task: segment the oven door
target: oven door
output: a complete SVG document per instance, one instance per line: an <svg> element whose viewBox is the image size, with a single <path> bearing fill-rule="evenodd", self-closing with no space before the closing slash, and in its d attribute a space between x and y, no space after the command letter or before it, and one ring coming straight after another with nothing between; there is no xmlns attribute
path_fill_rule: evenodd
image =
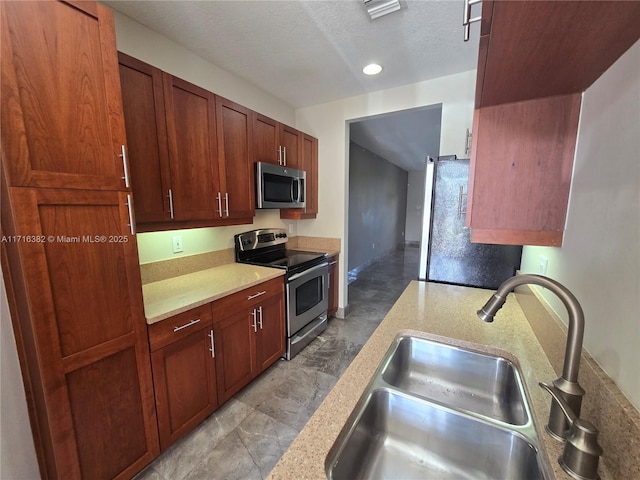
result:
<svg viewBox="0 0 640 480"><path fill-rule="evenodd" d="M291 337L297 332L317 317L327 312L328 306L328 263L326 262L292 276L287 283L287 336Z"/></svg>

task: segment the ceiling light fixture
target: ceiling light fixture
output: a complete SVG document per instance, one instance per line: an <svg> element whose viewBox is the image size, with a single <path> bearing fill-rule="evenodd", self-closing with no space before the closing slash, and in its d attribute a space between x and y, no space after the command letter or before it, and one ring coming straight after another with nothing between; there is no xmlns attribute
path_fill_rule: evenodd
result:
<svg viewBox="0 0 640 480"><path fill-rule="evenodd" d="M380 73L382 71L383 67L378 64L373 63L366 65L362 70L364 74L369 75L376 75Z"/></svg>
<svg viewBox="0 0 640 480"><path fill-rule="evenodd" d="M401 6L399 0L364 0L364 4L371 19L372 20L391 13L401 9Z"/></svg>

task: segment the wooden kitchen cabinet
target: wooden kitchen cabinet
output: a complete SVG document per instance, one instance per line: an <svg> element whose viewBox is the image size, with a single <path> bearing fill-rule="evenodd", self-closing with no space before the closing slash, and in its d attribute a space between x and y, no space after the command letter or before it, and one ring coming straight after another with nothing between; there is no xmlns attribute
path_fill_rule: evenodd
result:
<svg viewBox="0 0 640 480"><path fill-rule="evenodd" d="M92 2L36 2L4 1L0 3L1 19L1 105L2 150L8 186L23 186L80 189L120 190L125 188L125 177L122 153L125 143L125 136L112 14L105 6Z"/></svg>
<svg viewBox="0 0 640 480"><path fill-rule="evenodd" d="M140 224L171 221L170 195L171 181L163 88L162 71L139 60L119 52L118 56L124 114L126 121L126 130L132 189L135 196L136 222Z"/></svg>
<svg viewBox="0 0 640 480"><path fill-rule="evenodd" d="M253 144L252 139L251 112L244 107L171 75L120 52L119 59L131 172L139 229L146 231L251 223L255 212L253 165L251 161Z"/></svg>
<svg viewBox="0 0 640 480"><path fill-rule="evenodd" d="M328 318L334 316L338 309L339 295L339 254L330 256L328 259L329 265L329 288L328 299L329 301L327 314Z"/></svg>
<svg viewBox="0 0 640 480"><path fill-rule="evenodd" d="M264 162L296 169L301 169L302 160L300 159L302 148L300 144L302 132L256 112L253 113L254 162Z"/></svg>
<svg viewBox="0 0 640 480"><path fill-rule="evenodd" d="M214 411L218 406L216 379L214 337L210 303L149 326L148 331L151 354L161 450L164 450L179 438L190 431Z"/></svg>
<svg viewBox="0 0 640 480"><path fill-rule="evenodd" d="M212 221L221 218L222 210L219 187L218 159L215 102L215 94L163 72L164 97L169 149L171 184L172 218L181 221L199 220Z"/></svg>
<svg viewBox="0 0 640 480"><path fill-rule="evenodd" d="M305 219L312 219L317 217L318 209L318 139L307 134L301 133L301 145L300 149L302 154L298 168L306 172L306 204L305 208L286 209L280 209L280 217L283 219L292 219L296 220Z"/></svg>
<svg viewBox="0 0 640 480"><path fill-rule="evenodd" d="M217 368L218 394L221 403L225 402L284 354L285 348L284 286L282 277L274 279L215 301L212 305L214 324L215 345L218 358Z"/></svg>
<svg viewBox="0 0 640 480"><path fill-rule="evenodd" d="M482 7L482 15L467 212L467 226L471 227L472 242L504 244L561 246L567 210L582 93L640 37L640 29L636 20L640 15L640 2L591 2L485 1Z"/></svg>
<svg viewBox="0 0 640 480"><path fill-rule="evenodd" d="M3 178L2 193L2 230L8 241L2 243L3 267L36 448L43 478L99 479L130 478L159 454L155 407L135 236L130 234L127 192L7 187Z"/></svg>
<svg viewBox="0 0 640 480"><path fill-rule="evenodd" d="M219 96L216 96L217 126L217 133L219 150L218 154L221 183L220 190L224 203L224 219L240 221L237 223L251 223L255 213L254 170L252 162L253 140L252 136L251 111L245 107Z"/></svg>

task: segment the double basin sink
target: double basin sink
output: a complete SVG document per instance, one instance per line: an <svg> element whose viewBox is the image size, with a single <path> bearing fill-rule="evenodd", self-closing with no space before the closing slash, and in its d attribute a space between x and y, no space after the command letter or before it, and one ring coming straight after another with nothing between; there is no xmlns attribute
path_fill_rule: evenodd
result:
<svg viewBox="0 0 640 480"><path fill-rule="evenodd" d="M394 341L327 456L325 465L328 478L334 480L377 479L537 480L550 479L548 463L539 452L539 441L524 386L517 366L506 358L413 336L399 336Z"/></svg>

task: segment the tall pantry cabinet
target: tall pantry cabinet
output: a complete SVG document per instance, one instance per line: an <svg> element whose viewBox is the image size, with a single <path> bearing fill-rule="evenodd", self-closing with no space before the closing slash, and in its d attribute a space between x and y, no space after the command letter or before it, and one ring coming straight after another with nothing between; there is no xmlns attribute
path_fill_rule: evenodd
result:
<svg viewBox="0 0 640 480"><path fill-rule="evenodd" d="M1 2L1 93L2 169L1 173L2 265L42 478L99 479L130 478L158 455L159 447L145 319L142 302L132 204L128 179L124 125L113 20L110 10L93 2Z"/></svg>

